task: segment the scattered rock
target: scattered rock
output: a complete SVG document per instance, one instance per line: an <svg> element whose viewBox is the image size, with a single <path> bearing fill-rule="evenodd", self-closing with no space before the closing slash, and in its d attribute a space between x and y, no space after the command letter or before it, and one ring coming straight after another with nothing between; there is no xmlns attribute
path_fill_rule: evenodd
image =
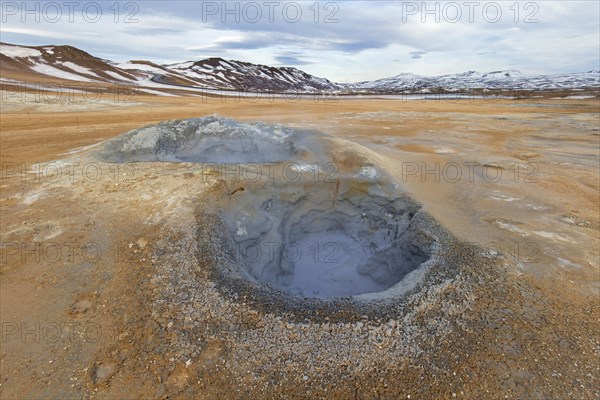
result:
<svg viewBox="0 0 600 400"><path fill-rule="evenodd" d="M92 370L92 380L95 385L102 385L108 383L115 373L117 367L116 363L112 362L101 362L96 365Z"/></svg>

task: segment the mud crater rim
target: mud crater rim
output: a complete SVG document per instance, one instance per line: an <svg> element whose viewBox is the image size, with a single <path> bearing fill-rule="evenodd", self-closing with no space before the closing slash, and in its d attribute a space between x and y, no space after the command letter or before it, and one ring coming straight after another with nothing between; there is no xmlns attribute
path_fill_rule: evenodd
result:
<svg viewBox="0 0 600 400"><path fill-rule="evenodd" d="M234 299L245 298L270 310L299 311L298 315L310 315L322 311L331 315L358 312L366 305L372 315L387 311L374 306L378 300L397 302L426 283L430 272L442 271L445 261L441 248L454 240L412 197L398 189L398 183L362 153L361 147L316 131L261 123L241 123L230 119L212 116L183 120L174 120L133 130L104 143L94 156L108 162L214 163L243 165L279 164L292 161L301 166L324 165L336 159L345 166L335 185L306 188L302 183L276 182L249 184L226 208L221 200L234 194L231 190L212 193L197 206L198 262L207 269L198 271L198 280L206 277ZM249 255L247 251L257 244L262 247L259 257ZM205 226L207 216L213 222Z"/></svg>

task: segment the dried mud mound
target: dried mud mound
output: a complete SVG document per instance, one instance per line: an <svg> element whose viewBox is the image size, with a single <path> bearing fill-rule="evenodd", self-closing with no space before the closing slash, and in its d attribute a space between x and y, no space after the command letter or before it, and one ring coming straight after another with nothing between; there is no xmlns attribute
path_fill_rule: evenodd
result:
<svg viewBox="0 0 600 400"><path fill-rule="evenodd" d="M175 162L220 163L268 163L289 160L300 160L306 157L310 151L311 138L318 133L311 131L292 130L288 128L260 123L242 124L230 119L214 117L206 117L183 120L169 121L131 131L105 143L97 155L106 162L129 162L152 161Z"/></svg>

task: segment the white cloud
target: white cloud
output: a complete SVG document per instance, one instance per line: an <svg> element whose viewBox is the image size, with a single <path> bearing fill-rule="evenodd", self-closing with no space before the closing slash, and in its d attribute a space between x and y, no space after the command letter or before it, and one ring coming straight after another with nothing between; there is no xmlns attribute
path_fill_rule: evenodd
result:
<svg viewBox="0 0 600 400"><path fill-rule="evenodd" d="M405 71L431 75L476 70L485 71L508 68L519 69L526 73L573 72L599 68L599 6L597 2L558 1L518 2L496 2L502 6L502 16L496 23L489 22L496 17L491 6L487 14L482 11L490 2L480 2L470 23L468 9L462 1L453 2L461 6L461 19L454 24L444 20L444 14L440 12L440 22L435 22L435 15L414 11L410 6L422 7L423 2L394 2L382 1L360 2L319 2L319 14L315 15L314 2L299 2L303 12L300 21L293 23L280 12L289 2L281 2L271 22L264 8L261 20L255 23L245 22L242 13L239 23L234 21L236 15L207 14L200 3L184 1L134 3L140 8L124 10L126 2L119 3L121 8L118 16L109 8L114 2L103 3L102 17L95 24L76 12L72 22L64 15L57 23L50 23L42 17L27 14L23 24L21 14L7 11L3 2L2 40L20 44L70 44L100 57L123 61L131 59L146 59L167 63L218 56L266 64L279 64L282 60L294 63L307 72L342 82L381 78ZM124 23L124 19L130 11L136 11L132 17L137 23ZM337 23L323 23L327 15L333 13ZM440 11L448 7L449 2L437 2ZM523 23L532 12L530 19L537 19L538 23ZM434 9L436 2L426 2L427 10ZM223 2L211 2L219 7Z"/></svg>

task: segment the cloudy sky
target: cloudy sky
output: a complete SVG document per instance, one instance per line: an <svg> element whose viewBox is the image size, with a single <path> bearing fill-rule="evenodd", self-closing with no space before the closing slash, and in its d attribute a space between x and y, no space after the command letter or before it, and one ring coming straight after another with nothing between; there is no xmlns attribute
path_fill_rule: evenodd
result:
<svg viewBox="0 0 600 400"><path fill-rule="evenodd" d="M517 69L526 74L576 72L600 68L600 3L596 1L450 1L446 2L400 1L266 1L121 1L64 1L40 2L2 1L1 41L26 45L69 44L100 57L116 61L146 59L161 63L171 63L217 56L263 64L293 66L312 74L340 82L349 82L382 78L405 72L434 75L475 70L484 72L502 69Z"/></svg>

